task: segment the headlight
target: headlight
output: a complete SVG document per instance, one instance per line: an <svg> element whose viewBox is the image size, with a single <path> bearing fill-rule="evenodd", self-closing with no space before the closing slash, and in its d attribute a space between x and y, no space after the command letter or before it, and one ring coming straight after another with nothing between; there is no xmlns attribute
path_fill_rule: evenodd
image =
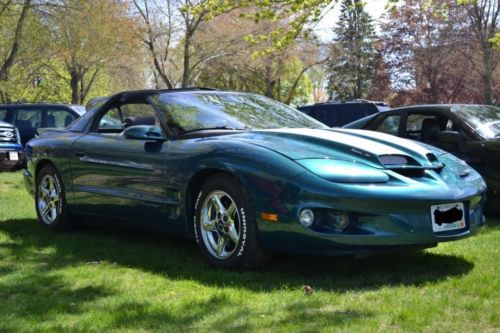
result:
<svg viewBox="0 0 500 333"><path fill-rule="evenodd" d="M301 160L297 160L296 162L320 177L333 182L348 183L383 183L389 181L389 176L384 172L366 165L354 162L341 160L319 159L305 159Z"/></svg>
<svg viewBox="0 0 500 333"><path fill-rule="evenodd" d="M469 175L472 171L472 170L468 164L464 161L458 158L451 154L447 153L448 154L440 155L439 160L446 166L460 177L465 177Z"/></svg>

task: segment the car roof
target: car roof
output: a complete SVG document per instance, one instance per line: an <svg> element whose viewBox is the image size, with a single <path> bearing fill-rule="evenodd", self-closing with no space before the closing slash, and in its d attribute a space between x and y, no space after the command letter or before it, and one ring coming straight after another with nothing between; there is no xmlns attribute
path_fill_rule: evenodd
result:
<svg viewBox="0 0 500 333"><path fill-rule="evenodd" d="M417 111L428 110L442 110L454 112L454 109L458 107L472 107L484 106L486 105L474 104L426 104L422 105L414 105L398 107L387 111L409 111L413 110Z"/></svg>
<svg viewBox="0 0 500 333"><path fill-rule="evenodd" d="M0 104L0 108L14 108L35 107L46 106L51 107L78 107L82 105L74 104L56 103L52 103L38 102L36 103L16 103Z"/></svg>

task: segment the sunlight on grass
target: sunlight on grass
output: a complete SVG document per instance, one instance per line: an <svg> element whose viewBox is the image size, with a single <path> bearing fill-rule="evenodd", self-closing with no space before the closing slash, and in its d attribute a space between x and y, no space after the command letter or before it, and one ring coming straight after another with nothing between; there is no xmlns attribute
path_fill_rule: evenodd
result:
<svg viewBox="0 0 500 333"><path fill-rule="evenodd" d="M360 260L277 255L265 270L246 272L214 270L205 265L193 242L154 233L100 226L86 227L68 233L55 233L44 230L36 224L33 199L24 190L21 173L2 173L0 177L0 331L66 331L70 330L173 331L233 332L238 331L287 332L355 331L362 332L397 331L492 332L500 330L499 220L491 220L489 228L476 237L440 245L432 250ZM303 284L311 285L316 290L311 296L304 296Z"/></svg>

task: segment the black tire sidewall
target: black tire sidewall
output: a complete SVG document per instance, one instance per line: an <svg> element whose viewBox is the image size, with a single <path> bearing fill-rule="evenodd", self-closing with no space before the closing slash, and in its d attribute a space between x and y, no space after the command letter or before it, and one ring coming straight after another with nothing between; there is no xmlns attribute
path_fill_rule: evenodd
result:
<svg viewBox="0 0 500 333"><path fill-rule="evenodd" d="M59 174L55 168L51 165L47 165L42 168L38 174L36 179L35 198L35 206L39 224L46 228L53 230L59 230L67 228L66 213L67 210L66 205L66 200L64 188L62 180ZM45 223L42 217L38 207L39 189L40 181L47 175L51 175L55 180L56 186L59 192L59 201L57 207L57 212L58 214L56 219L53 223L49 224Z"/></svg>
<svg viewBox="0 0 500 333"><path fill-rule="evenodd" d="M195 239L202 254L212 266L219 267L241 267L246 265L249 254L248 248L249 243L257 241L255 238L256 234L255 214L249 200L239 184L229 176L213 176L203 185L196 198L194 208L194 223ZM213 256L207 248L201 234L201 210L204 202L209 194L218 190L226 192L233 200L237 207L239 215L241 235L235 251L229 258L223 259L219 259Z"/></svg>

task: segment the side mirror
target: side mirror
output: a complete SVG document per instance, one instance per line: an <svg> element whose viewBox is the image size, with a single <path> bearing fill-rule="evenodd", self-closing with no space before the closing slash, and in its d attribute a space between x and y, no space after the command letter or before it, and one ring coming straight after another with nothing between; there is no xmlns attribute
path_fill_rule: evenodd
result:
<svg viewBox="0 0 500 333"><path fill-rule="evenodd" d="M441 131L439 137L440 142L445 143L453 144L454 143L459 143L461 140L462 139L460 133L455 131Z"/></svg>
<svg viewBox="0 0 500 333"><path fill-rule="evenodd" d="M160 127L156 126L146 125L139 125L135 126L132 126L125 129L122 134L126 139L140 140L161 141L166 141L167 139Z"/></svg>

